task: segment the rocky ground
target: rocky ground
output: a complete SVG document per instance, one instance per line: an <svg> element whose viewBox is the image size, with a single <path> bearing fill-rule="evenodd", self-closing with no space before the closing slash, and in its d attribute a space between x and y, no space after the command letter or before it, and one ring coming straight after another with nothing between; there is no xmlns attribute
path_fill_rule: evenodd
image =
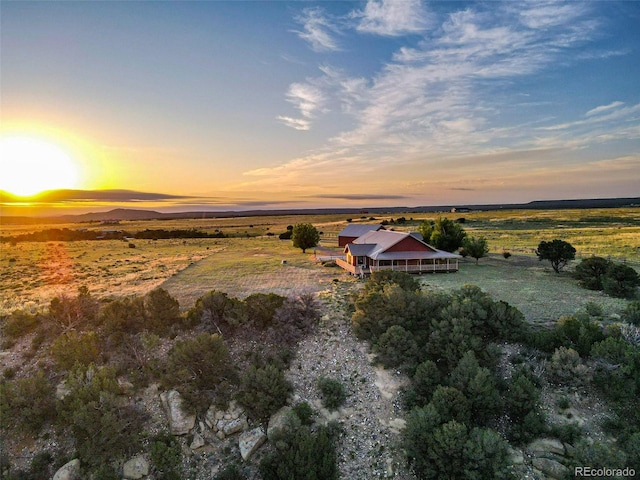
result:
<svg viewBox="0 0 640 480"><path fill-rule="evenodd" d="M338 446L340 478L357 480L384 478L411 479L416 478L408 472L398 446L400 431L404 424L398 402L399 388L407 381L399 374L382 370L374 366L368 353L368 344L357 339L351 330L348 308L348 297L355 284L341 284L320 295L327 306L319 329L300 343L297 356L288 375L295 387L295 401L306 401L323 415L325 421L337 420L343 425L344 433ZM337 411L331 412L323 408L316 381L323 376L339 380L346 388L348 396L344 406Z"/></svg>

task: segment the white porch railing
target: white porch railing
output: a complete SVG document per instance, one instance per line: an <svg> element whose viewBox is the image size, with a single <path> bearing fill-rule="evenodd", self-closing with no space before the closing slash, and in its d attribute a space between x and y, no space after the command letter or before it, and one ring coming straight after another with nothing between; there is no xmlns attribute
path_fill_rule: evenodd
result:
<svg viewBox="0 0 640 480"><path fill-rule="evenodd" d="M375 266L370 266L370 271L372 272L386 270L399 271L411 273L448 272L454 272L458 270L458 267L457 263L445 264L434 264L412 265Z"/></svg>

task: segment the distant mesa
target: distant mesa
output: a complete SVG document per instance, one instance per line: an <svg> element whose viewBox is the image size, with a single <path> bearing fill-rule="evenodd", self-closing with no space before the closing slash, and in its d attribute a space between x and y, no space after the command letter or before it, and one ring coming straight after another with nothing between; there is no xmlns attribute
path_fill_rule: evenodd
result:
<svg viewBox="0 0 640 480"><path fill-rule="evenodd" d="M108 222L132 220L157 220L204 218L217 218L277 215L305 214L314 215L333 214L358 215L363 213L376 214L447 212L461 213L482 210L486 211L511 209L522 210L613 208L635 207L640 206L640 197L622 198L555 200L541 200L524 203L444 205L437 206L397 207L371 207L364 210L360 207L300 209L256 209L212 211L208 210L198 210L182 212L164 213L152 210L119 208L104 212L94 212L82 214L40 217L0 215L2 222L6 224L99 222ZM154 193L137 192L129 190L102 190L94 191L72 190L56 190L42 193L33 197L20 197L0 190L0 204L24 203L105 202L162 202L195 197L178 196Z"/></svg>

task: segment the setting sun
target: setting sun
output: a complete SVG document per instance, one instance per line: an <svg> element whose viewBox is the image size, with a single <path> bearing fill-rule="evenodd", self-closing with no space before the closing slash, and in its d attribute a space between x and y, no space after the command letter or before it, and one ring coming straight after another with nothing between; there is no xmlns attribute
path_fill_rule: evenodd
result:
<svg viewBox="0 0 640 480"><path fill-rule="evenodd" d="M31 196L46 190L76 187L78 180L78 166L62 148L52 142L26 136L14 136L10 137L0 138L0 189L19 196Z"/></svg>

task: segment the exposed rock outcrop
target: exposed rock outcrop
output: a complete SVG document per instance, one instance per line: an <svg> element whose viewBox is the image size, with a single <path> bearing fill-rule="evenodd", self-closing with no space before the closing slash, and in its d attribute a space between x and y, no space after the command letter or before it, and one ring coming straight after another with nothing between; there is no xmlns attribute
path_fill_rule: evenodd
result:
<svg viewBox="0 0 640 480"><path fill-rule="evenodd" d="M80 469L80 459L74 459L61 467L53 476L53 480L81 480Z"/></svg>
<svg viewBox="0 0 640 480"><path fill-rule="evenodd" d="M239 447L242 459L246 461L267 439L267 436L261 427L257 427L257 428L241 434L239 438Z"/></svg>
<svg viewBox="0 0 640 480"><path fill-rule="evenodd" d="M139 455L126 462L123 466L123 477L126 479L138 480L149 474L149 464L143 455Z"/></svg>
<svg viewBox="0 0 640 480"><path fill-rule="evenodd" d="M178 436L187 434L195 426L196 416L185 412L182 408L182 399L178 391L174 390L170 390L172 391L160 393L160 397L168 419L171 433Z"/></svg>
<svg viewBox="0 0 640 480"><path fill-rule="evenodd" d="M284 406L270 418L268 425L267 432L267 436L270 441L273 440L274 435L279 431L286 428L287 419L290 414L292 410L291 407Z"/></svg>

